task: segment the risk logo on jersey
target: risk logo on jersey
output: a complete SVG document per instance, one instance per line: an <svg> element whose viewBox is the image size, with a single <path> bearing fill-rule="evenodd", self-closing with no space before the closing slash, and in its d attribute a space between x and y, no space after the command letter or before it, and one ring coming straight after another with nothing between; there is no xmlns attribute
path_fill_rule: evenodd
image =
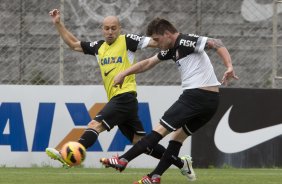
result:
<svg viewBox="0 0 282 184"><path fill-rule="evenodd" d="M181 39L179 45L182 45L187 47L191 47L195 48L196 46L196 42L189 40Z"/></svg>

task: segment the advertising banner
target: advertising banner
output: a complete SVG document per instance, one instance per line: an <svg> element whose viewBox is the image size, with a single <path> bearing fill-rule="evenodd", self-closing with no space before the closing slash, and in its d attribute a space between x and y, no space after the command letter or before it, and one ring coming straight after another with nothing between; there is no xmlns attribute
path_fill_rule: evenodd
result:
<svg viewBox="0 0 282 184"><path fill-rule="evenodd" d="M21 86L5 85L0 87L0 148L1 152L0 163L1 166L14 167L47 166L61 166L57 162L47 157L44 150L48 147L60 148L66 141L78 139L89 122L101 109L107 102L104 86ZM154 126L158 123L160 118L163 114L172 104L182 92L181 87L170 86L148 87L138 87L139 115L146 131L150 132ZM130 143L121 133L116 127L109 132L104 132L99 135L98 140L93 146L88 149L86 160L83 163L85 167L102 167L98 160L102 157L112 157L113 155L120 154L131 147ZM142 155L130 163L129 167L155 167L158 162L156 159L146 155ZM184 144L180 154L190 154L190 148L191 144L188 139ZM169 140L169 136L160 142L166 147Z"/></svg>
<svg viewBox="0 0 282 184"><path fill-rule="evenodd" d="M192 154L195 167L220 167L227 166L243 168L256 167L282 167L282 89L221 89L220 105L217 112L210 122L192 136Z"/></svg>

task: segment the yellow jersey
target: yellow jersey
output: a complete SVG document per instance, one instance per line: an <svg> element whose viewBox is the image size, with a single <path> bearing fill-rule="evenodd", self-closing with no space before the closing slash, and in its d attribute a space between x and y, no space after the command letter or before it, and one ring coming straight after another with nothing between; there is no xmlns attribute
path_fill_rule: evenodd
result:
<svg viewBox="0 0 282 184"><path fill-rule="evenodd" d="M107 94L108 100L117 95L127 92L136 92L136 82L135 75L131 75L126 77L122 86L122 88L118 87L113 87L114 77L118 74L131 66L136 62L135 57L135 53L138 48L142 48L141 44L144 45L144 38L148 38L132 34L128 34L126 35L121 35L117 38L115 42L109 45L103 40L98 41L94 42L81 42L81 46L84 53L96 56L97 60L99 66L105 89Z"/></svg>

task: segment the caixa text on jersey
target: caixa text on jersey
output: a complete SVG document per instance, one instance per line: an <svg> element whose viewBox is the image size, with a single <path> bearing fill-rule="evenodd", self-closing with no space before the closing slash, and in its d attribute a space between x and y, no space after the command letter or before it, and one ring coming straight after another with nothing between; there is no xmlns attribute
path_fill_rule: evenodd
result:
<svg viewBox="0 0 282 184"><path fill-rule="evenodd" d="M120 56L116 57L107 57L100 59L101 66L102 65L116 63L122 63L122 57Z"/></svg>

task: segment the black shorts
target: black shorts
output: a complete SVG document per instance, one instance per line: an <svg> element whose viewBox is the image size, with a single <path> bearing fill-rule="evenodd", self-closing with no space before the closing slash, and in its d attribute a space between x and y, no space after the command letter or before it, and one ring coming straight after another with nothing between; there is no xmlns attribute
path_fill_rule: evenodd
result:
<svg viewBox="0 0 282 184"><path fill-rule="evenodd" d="M174 131L182 127L188 136L190 135L204 125L212 118L216 111L219 103L219 93L200 89L188 89L183 91L178 100L166 111L161 119L161 123L166 129L170 131Z"/></svg>
<svg viewBox="0 0 282 184"><path fill-rule="evenodd" d="M128 92L116 96L112 98L96 116L94 120L101 122L103 124L107 131L110 131L113 127L117 125L123 134L132 142L134 135L134 134L141 135L145 135L145 132L141 122L138 116L138 102L136 98L136 96L137 96L135 92Z"/></svg>

